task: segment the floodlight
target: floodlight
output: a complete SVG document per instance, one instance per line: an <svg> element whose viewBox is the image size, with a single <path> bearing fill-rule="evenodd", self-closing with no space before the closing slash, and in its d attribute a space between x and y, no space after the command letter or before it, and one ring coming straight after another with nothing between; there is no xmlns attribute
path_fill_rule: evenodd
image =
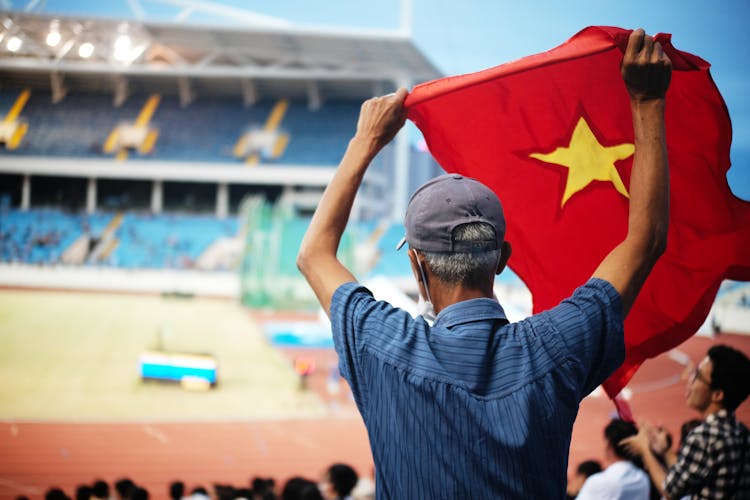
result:
<svg viewBox="0 0 750 500"><path fill-rule="evenodd" d="M8 50L11 52L16 52L20 49L22 45L22 41L19 37L15 36L13 36L8 40L6 45Z"/></svg>
<svg viewBox="0 0 750 500"><path fill-rule="evenodd" d="M116 60L123 61L127 60L130 54L131 40L129 36L125 35L119 35L115 41L114 46L114 53L113 55Z"/></svg>
<svg viewBox="0 0 750 500"><path fill-rule="evenodd" d="M61 40L61 36L59 32L57 31L50 31L46 37L46 41L47 45L51 47L55 47L59 44Z"/></svg>
<svg viewBox="0 0 750 500"><path fill-rule="evenodd" d="M131 38L127 35L121 35L117 37L117 38L114 44L115 51L125 51L130 48L131 44Z"/></svg>
<svg viewBox="0 0 750 500"><path fill-rule="evenodd" d="M78 50L78 53L80 57L85 59L91 57L91 55L93 55L94 50L94 46L92 43L88 42L83 42L85 43L81 44Z"/></svg>

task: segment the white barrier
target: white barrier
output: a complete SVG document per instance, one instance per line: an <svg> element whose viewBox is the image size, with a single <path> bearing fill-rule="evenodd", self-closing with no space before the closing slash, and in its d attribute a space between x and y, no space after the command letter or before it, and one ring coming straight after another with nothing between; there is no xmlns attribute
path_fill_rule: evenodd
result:
<svg viewBox="0 0 750 500"><path fill-rule="evenodd" d="M0 264L0 286L5 287L34 288L44 288L66 290L88 290L136 293L165 293L188 294L238 299L240 294L240 281L239 274L235 272L206 272L190 270L133 270L97 267L59 266L34 266L15 264Z"/></svg>

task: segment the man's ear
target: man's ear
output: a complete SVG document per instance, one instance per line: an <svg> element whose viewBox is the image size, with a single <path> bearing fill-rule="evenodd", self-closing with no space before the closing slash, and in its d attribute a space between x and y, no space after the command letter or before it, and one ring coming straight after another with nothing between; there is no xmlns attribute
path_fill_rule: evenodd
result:
<svg viewBox="0 0 750 500"><path fill-rule="evenodd" d="M711 401L716 404L724 408L724 394L723 390L719 389L712 389L711 392Z"/></svg>
<svg viewBox="0 0 750 500"><path fill-rule="evenodd" d="M504 241L501 247L501 254L496 272L496 275L498 275L503 271L506 266L509 259L512 253L512 246L508 241Z"/></svg>
<svg viewBox="0 0 750 500"><path fill-rule="evenodd" d="M420 272L419 272L417 259L418 259L416 251L412 249L408 249L407 254L410 261L411 268L416 280L417 280L418 284L422 284L422 277Z"/></svg>
<svg viewBox="0 0 750 500"><path fill-rule="evenodd" d="M418 262L419 257L415 249L411 248L407 252L408 254L412 271L414 275L418 285L419 291L422 297L427 297L426 288L427 284L424 282L423 275L420 271L418 266L420 265L419 261ZM421 265L425 266L424 260L421 260Z"/></svg>

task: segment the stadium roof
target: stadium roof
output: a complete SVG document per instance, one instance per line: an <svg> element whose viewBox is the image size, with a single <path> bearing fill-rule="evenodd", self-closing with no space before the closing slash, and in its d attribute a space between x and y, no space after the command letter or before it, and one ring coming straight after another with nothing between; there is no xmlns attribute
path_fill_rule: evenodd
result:
<svg viewBox="0 0 750 500"><path fill-rule="evenodd" d="M0 77L5 81L36 87L60 86L63 78L68 87L106 91L126 81L131 90L141 85L151 91L160 86L176 89L175 80L186 82L200 93L254 93L262 95L310 96L310 91L340 97L365 97L388 90L397 85L410 85L442 76L407 36L399 32L377 31L336 31L330 32L282 25L242 29L104 19L53 16L6 11L0 14Z"/></svg>

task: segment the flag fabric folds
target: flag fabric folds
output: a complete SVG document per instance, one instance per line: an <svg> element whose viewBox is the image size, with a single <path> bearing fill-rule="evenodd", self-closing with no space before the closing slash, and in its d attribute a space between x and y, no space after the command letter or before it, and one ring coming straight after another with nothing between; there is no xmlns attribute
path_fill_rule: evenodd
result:
<svg viewBox="0 0 750 500"><path fill-rule="evenodd" d="M406 100L409 118L421 129L431 153L445 170L477 178L497 192L507 216L506 238L514 249L509 265L531 289L535 313L553 307L588 279L607 253L623 240L627 232L628 190L634 142L629 100L619 69L630 31L611 27L588 27L555 49L473 74L444 78L416 86ZM706 318L722 279L750 280L750 204L733 196L726 180L731 140L731 124L726 106L709 73L709 64L700 57L675 49L668 34L655 35L673 62L673 78L666 99L666 127L670 168L670 223L667 249L650 275L625 322L626 361L603 385L611 398L621 391L643 361L679 344L696 332Z"/></svg>

